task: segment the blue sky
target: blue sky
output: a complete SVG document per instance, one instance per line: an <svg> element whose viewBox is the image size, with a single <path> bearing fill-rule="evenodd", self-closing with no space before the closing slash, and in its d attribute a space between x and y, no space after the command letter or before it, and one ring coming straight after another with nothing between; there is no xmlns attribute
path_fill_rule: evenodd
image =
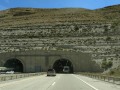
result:
<svg viewBox="0 0 120 90"><path fill-rule="evenodd" d="M68 7L75 8L81 8L94 9L101 8L107 6L113 5L120 4L120 0L0 0L0 10L8 9L9 8L21 7L25 7L40 8L70 8Z"/></svg>

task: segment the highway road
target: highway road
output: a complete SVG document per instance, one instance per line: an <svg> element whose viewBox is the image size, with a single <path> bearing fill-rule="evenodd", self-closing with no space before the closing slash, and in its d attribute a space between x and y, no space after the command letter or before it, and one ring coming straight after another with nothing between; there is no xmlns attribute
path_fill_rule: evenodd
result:
<svg viewBox="0 0 120 90"><path fill-rule="evenodd" d="M111 83L106 82L94 79L79 75L69 74L57 74L57 76L53 77L48 77L45 75L31 77L19 79L6 81L0 82L0 90L120 90L120 85L116 85Z"/></svg>

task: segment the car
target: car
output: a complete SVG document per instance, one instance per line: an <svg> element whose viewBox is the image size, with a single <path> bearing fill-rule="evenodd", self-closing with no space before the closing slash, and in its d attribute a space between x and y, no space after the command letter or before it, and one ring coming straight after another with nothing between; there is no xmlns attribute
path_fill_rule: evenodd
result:
<svg viewBox="0 0 120 90"><path fill-rule="evenodd" d="M65 73L69 73L70 71L69 66L64 66L63 71Z"/></svg>
<svg viewBox="0 0 120 90"><path fill-rule="evenodd" d="M54 69L48 69L47 74L47 76L56 76L56 73Z"/></svg>
<svg viewBox="0 0 120 90"><path fill-rule="evenodd" d="M14 74L14 71L7 71L6 74Z"/></svg>

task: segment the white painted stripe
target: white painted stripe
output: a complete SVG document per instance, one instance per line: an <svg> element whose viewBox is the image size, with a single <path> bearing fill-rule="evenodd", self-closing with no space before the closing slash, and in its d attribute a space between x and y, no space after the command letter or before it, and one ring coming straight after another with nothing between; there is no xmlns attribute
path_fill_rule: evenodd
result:
<svg viewBox="0 0 120 90"><path fill-rule="evenodd" d="M100 90L96 88L83 80L78 77L74 75L73 76L77 78L89 86L95 90Z"/></svg>
<svg viewBox="0 0 120 90"><path fill-rule="evenodd" d="M52 86L55 85L56 82L55 81L52 85Z"/></svg>

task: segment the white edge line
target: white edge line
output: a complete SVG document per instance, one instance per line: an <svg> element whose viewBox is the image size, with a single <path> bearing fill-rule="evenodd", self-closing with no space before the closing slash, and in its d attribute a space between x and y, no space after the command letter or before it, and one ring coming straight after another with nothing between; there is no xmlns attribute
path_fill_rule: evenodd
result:
<svg viewBox="0 0 120 90"><path fill-rule="evenodd" d="M100 90L96 88L83 80L78 77L74 75L73 76L77 78L89 86L95 90Z"/></svg>

